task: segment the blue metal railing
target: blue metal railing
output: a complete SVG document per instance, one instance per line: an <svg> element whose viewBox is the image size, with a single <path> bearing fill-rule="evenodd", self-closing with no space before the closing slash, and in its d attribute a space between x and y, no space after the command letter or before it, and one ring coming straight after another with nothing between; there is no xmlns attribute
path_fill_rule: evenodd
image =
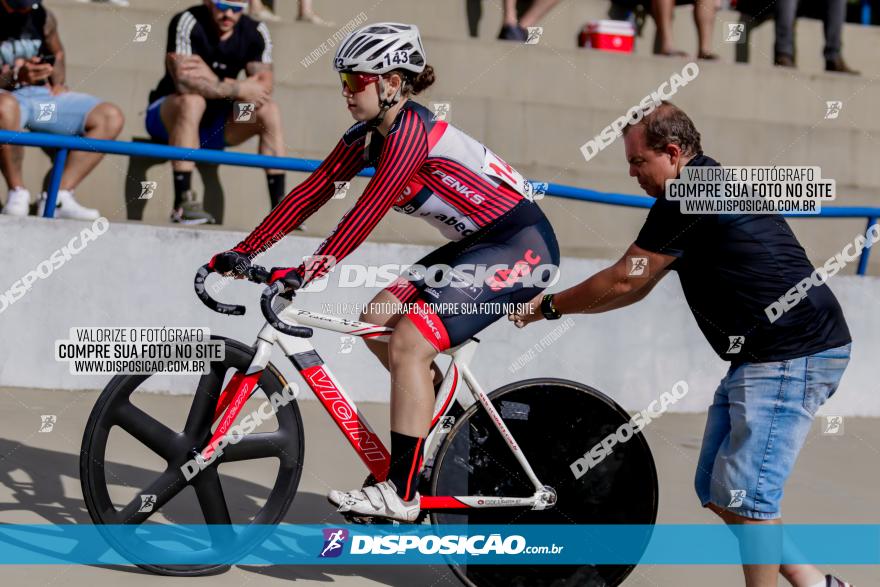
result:
<svg viewBox="0 0 880 587"><path fill-rule="evenodd" d="M203 163L275 169L303 172L311 172L321 164L319 160L279 157L204 149L191 149L151 143L140 143L93 139L71 136L0 130L0 144L12 144L26 146L58 149L48 191L44 217L54 217L57 194L68 152L76 150L174 160L185 160ZM652 197L602 192L559 184L548 183L546 195L604 204L641 208L650 208L655 201ZM880 207L823 206L820 213L814 216L837 218L867 218L866 231L880 219ZM862 275L866 273L871 246L869 242L862 251L858 265L857 274ZM375 170L369 167L357 175L371 177ZM799 214L785 215L796 217L815 217Z"/></svg>

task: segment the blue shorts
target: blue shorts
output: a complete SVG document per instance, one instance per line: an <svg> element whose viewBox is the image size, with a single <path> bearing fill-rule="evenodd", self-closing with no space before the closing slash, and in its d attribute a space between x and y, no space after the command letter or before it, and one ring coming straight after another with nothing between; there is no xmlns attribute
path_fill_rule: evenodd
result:
<svg viewBox="0 0 880 587"><path fill-rule="evenodd" d="M226 100L208 100L205 112L200 123L199 132L200 148L221 150L226 147L225 138L225 127L233 108L233 102ZM169 142L169 135L161 118L160 109L167 96L163 96L150 104L147 110L145 124L148 134L155 140L165 143Z"/></svg>
<svg viewBox="0 0 880 587"><path fill-rule="evenodd" d="M808 433L817 410L837 390L840 380L849 361L851 344L807 356L783 361L732 365L716 390L713 403L709 409L695 480L696 491L703 506L712 503L743 517L766 520L780 517L784 487Z"/></svg>
<svg viewBox="0 0 880 587"><path fill-rule="evenodd" d="M53 96L48 86L28 86L11 92L19 102L21 114L21 127L36 132L41 132L64 135L80 135L84 134L88 114L103 100L87 94L75 92L66 92Z"/></svg>

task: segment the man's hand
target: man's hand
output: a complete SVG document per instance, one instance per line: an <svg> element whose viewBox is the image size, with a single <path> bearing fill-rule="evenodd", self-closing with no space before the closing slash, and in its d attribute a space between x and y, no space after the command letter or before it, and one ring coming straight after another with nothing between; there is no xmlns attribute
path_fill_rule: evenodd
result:
<svg viewBox="0 0 880 587"><path fill-rule="evenodd" d="M247 78L239 83L238 101L255 103L256 110L260 108L271 99L271 95L266 89L264 85L255 79L251 78Z"/></svg>
<svg viewBox="0 0 880 587"><path fill-rule="evenodd" d="M543 315L540 308L544 293L542 292L526 304L522 304L519 312L512 313L508 315L508 320L513 322L517 328L523 328L528 324L542 319Z"/></svg>
<svg viewBox="0 0 880 587"><path fill-rule="evenodd" d="M53 65L46 63L41 63L39 57L33 57L22 64L18 72L18 81L25 85L33 85L36 83L50 78L54 70Z"/></svg>
<svg viewBox="0 0 880 587"><path fill-rule="evenodd" d="M14 71L13 67L8 64L4 64L0 65L0 89L11 89L14 85Z"/></svg>
<svg viewBox="0 0 880 587"><path fill-rule="evenodd" d="M177 73L179 77L197 78L207 80L213 82L219 82L219 78L201 57L197 55L190 55L178 57L178 66Z"/></svg>

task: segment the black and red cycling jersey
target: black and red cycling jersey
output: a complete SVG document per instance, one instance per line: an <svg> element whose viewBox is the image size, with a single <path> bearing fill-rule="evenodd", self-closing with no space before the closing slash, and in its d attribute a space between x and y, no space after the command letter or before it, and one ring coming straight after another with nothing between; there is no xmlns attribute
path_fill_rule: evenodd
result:
<svg viewBox="0 0 880 587"><path fill-rule="evenodd" d="M418 103L408 101L401 107L386 137L361 122L349 128L330 154L306 180L291 191L286 197L234 250L251 255L278 240L305 221L334 195L337 182L347 182L364 168L373 166L376 172L361 196L315 253L316 260L331 257L338 263L357 248L392 207L399 212L423 219L436 227L450 241L457 241L494 222L526 197L528 186L521 175L481 143L445 121L437 120L432 112ZM297 270L304 282L320 277L329 269L318 264L310 266L307 278L302 264Z"/></svg>

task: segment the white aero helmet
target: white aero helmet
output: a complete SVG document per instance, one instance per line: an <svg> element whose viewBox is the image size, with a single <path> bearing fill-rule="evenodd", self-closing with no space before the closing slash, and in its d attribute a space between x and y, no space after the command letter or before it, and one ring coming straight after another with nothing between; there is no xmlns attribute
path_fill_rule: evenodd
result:
<svg viewBox="0 0 880 587"><path fill-rule="evenodd" d="M338 47L332 64L337 72L353 72L381 74L397 69L405 70L418 74L425 70L426 61L425 54L417 25L385 22L367 25L350 33Z"/></svg>

